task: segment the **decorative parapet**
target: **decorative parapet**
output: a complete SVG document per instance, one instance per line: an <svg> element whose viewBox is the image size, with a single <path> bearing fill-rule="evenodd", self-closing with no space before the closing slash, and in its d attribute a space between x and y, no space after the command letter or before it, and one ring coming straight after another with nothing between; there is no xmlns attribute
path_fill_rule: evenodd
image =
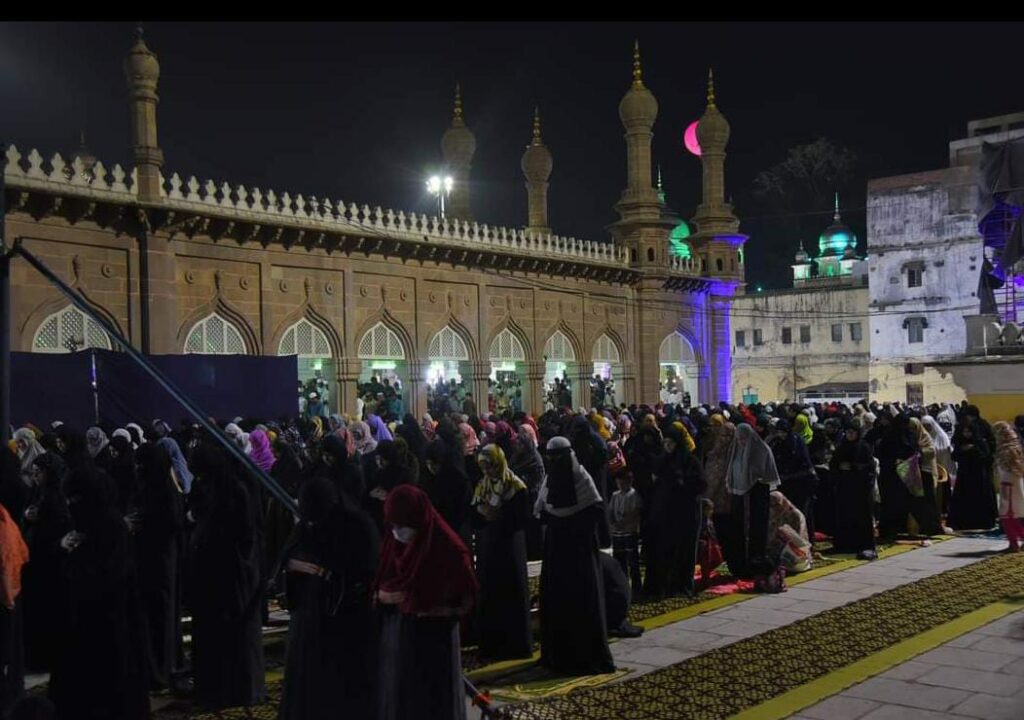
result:
<svg viewBox="0 0 1024 720"><path fill-rule="evenodd" d="M1024 354L1024 327L1013 322L1000 323L999 315L986 315L964 316L967 338L966 355L999 355Z"/></svg>
<svg viewBox="0 0 1024 720"><path fill-rule="evenodd" d="M567 262L569 266L588 265L629 271L628 252L611 242L597 242L548 234L530 234L525 231L450 218L442 218L317 197L237 186L173 174L169 179L162 176L159 208L183 214L216 218L231 224L286 227L316 233L332 233L418 243ZM135 169L128 173L118 164L109 170L100 160L86 166L78 156L69 165L58 152L47 162L35 148L25 156L13 145L6 150L5 181L10 189L41 192L54 196L123 205L139 204ZM672 274L694 276L699 274L694 260L672 257L668 268Z"/></svg>

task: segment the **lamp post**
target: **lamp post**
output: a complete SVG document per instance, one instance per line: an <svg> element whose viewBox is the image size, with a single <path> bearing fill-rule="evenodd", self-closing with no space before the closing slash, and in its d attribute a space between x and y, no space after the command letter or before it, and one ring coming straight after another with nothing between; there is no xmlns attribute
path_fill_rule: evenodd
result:
<svg viewBox="0 0 1024 720"><path fill-rule="evenodd" d="M446 176L442 177L436 175L429 178L426 183L428 192L438 198L440 218L444 220L445 214L445 200L450 194L453 188L453 180L451 176Z"/></svg>

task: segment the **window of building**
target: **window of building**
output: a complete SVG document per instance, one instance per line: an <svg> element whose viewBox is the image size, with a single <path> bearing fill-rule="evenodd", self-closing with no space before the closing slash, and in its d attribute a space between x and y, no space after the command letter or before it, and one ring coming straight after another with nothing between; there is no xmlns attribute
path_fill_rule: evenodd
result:
<svg viewBox="0 0 1024 720"><path fill-rule="evenodd" d="M630 250L630 254L631 262L635 262L634 263L638 261L638 254L637 249L633 248Z"/></svg>
<svg viewBox="0 0 1024 720"><path fill-rule="evenodd" d="M782 327L782 343L787 345L792 343L792 327Z"/></svg>
<svg viewBox="0 0 1024 720"><path fill-rule="evenodd" d="M758 346L763 345L763 335L761 329L753 329L753 345Z"/></svg>
<svg viewBox="0 0 1024 720"><path fill-rule="evenodd" d="M808 325L800 325L800 343L809 343L811 339L810 326Z"/></svg>
<svg viewBox="0 0 1024 720"><path fill-rule="evenodd" d="M654 248L647 248L647 260L652 263L655 259L655 253Z"/></svg>
<svg viewBox="0 0 1024 720"><path fill-rule="evenodd" d="M718 272L722 272L723 270L723 262L721 258L717 258L715 262L716 262L716 268Z"/></svg>
<svg viewBox="0 0 1024 720"><path fill-rule="evenodd" d="M851 323L849 326L850 337L852 341L858 342L862 340L862 326L860 322L855 323Z"/></svg>
<svg viewBox="0 0 1024 720"><path fill-rule="evenodd" d="M831 324L831 338L833 342L842 342L842 323Z"/></svg>
<svg viewBox="0 0 1024 720"><path fill-rule="evenodd" d="M924 264L921 262L914 262L906 264L905 270L907 281L907 287L912 288L921 287L923 283Z"/></svg>
<svg viewBox="0 0 1024 720"><path fill-rule="evenodd" d="M923 330L927 327L927 323L925 319L920 317L907 318L904 322L904 328L908 329L908 343L923 343Z"/></svg>
<svg viewBox="0 0 1024 720"><path fill-rule="evenodd" d="M922 405L924 401L923 383L919 382L906 383L906 401L908 405Z"/></svg>
<svg viewBox="0 0 1024 720"><path fill-rule="evenodd" d="M736 337L736 347L745 347L745 331L736 331L735 335Z"/></svg>

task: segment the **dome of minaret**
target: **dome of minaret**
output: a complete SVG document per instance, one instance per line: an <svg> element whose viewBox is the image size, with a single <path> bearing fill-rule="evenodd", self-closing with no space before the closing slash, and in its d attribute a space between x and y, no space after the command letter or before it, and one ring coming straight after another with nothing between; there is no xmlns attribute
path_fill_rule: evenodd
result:
<svg viewBox="0 0 1024 720"><path fill-rule="evenodd" d="M464 121L463 114L460 87L456 85L455 103L451 126L445 131L441 143L442 152L446 162L456 166L469 165L476 150L476 142L475 137Z"/></svg>
<svg viewBox="0 0 1024 720"><path fill-rule="evenodd" d="M703 151L718 149L722 149L727 145L730 135L730 127L728 122L716 106L712 71L709 69L708 78L706 110L700 119L697 126L697 136L698 142Z"/></svg>
<svg viewBox="0 0 1024 720"><path fill-rule="evenodd" d="M842 222L839 210L839 199L836 193L833 223L819 236L819 248L821 256L836 255L845 257L850 256L855 252L857 238L850 228Z"/></svg>
<svg viewBox="0 0 1024 720"><path fill-rule="evenodd" d="M138 28L135 42L124 62L124 70L129 83L154 84L158 82L160 74L160 67L156 56L147 46L143 38L142 28Z"/></svg>
<svg viewBox="0 0 1024 720"><path fill-rule="evenodd" d="M658 103L653 94L644 84L642 78L642 70L638 42L634 49L633 78L632 85L620 102L619 109L620 120L627 129L636 125L648 127L652 127L658 115Z"/></svg>
<svg viewBox="0 0 1024 720"><path fill-rule="evenodd" d="M553 161L551 153L544 144L541 135L539 109L535 109L532 139L522 157L521 166L523 172L527 179L534 182L546 182L550 176L553 168Z"/></svg>

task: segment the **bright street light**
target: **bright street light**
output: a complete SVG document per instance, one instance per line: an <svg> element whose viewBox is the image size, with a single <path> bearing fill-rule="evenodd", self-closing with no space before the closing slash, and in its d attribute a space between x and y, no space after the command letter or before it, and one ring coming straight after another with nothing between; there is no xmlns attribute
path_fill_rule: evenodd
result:
<svg viewBox="0 0 1024 720"><path fill-rule="evenodd" d="M439 198L439 212L442 219L445 217L445 200L452 190L454 183L453 178L449 176L441 177L436 175L430 177L426 183L428 192Z"/></svg>

